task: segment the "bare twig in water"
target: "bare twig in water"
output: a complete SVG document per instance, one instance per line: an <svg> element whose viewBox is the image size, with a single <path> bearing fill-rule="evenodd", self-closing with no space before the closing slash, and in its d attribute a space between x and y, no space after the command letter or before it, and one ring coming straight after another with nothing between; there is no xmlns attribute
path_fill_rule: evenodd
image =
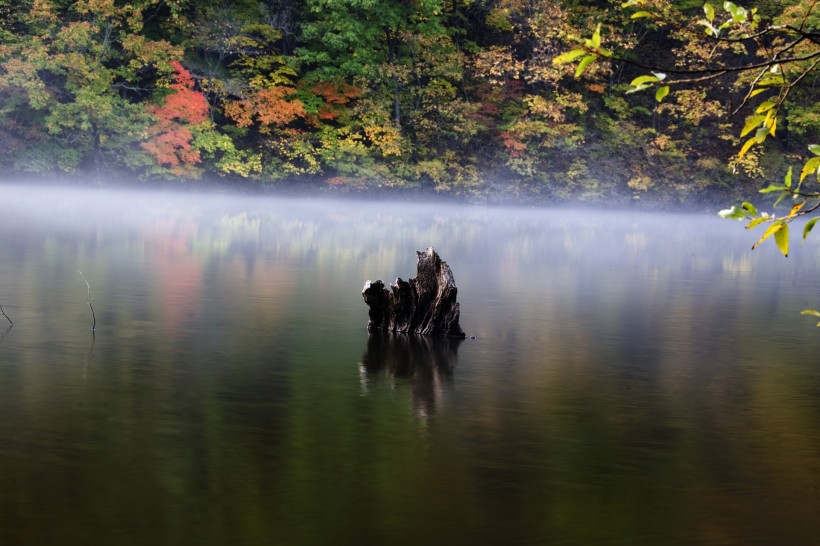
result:
<svg viewBox="0 0 820 546"><path fill-rule="evenodd" d="M92 314L93 323L92 326L92 332L94 332L96 327L96 320L92 304L91 303L91 299L90 284L84 276L82 272L78 269L78 273L79 273L86 284L88 289L87 302Z"/></svg>
<svg viewBox="0 0 820 546"><path fill-rule="evenodd" d="M2 307L2 305L0 305L0 314L1 312L13 327L13 322L10 318L4 311Z"/></svg>

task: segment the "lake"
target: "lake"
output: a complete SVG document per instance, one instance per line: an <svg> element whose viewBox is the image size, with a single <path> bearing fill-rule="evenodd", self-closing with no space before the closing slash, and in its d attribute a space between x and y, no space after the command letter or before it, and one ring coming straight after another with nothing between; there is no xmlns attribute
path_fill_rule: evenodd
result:
<svg viewBox="0 0 820 546"><path fill-rule="evenodd" d="M550 208L506 208L119 190L88 190L0 184L0 303L14 326L0 315L0 544L239 545L386 544L567 545L820 544L820 329L799 311L820 305L820 243L812 238L785 260L769 241L751 253L756 235L709 212L694 214ZM365 280L415 277L416 251L432 245L453 269L466 341L367 334L367 310L360 293Z"/></svg>

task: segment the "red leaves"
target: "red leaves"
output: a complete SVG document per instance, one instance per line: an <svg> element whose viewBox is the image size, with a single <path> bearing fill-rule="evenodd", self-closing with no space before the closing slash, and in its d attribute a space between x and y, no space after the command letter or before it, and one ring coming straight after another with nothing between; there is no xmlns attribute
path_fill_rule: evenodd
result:
<svg viewBox="0 0 820 546"><path fill-rule="evenodd" d="M171 65L174 70L174 82L170 86L174 92L167 96L163 105L155 107L152 111L160 120L184 122L193 125L199 124L208 118L209 105L204 95L200 92L193 89L195 82L190 72L181 66L178 61L172 61Z"/></svg>
<svg viewBox="0 0 820 546"><path fill-rule="evenodd" d="M515 158L522 157L527 148L526 144L520 140L512 133L508 131L503 131L500 135L502 141L511 158Z"/></svg>
<svg viewBox="0 0 820 546"><path fill-rule="evenodd" d="M323 98L327 103L336 104L345 104L362 95L363 91L360 87L342 82L320 82L311 89L312 93Z"/></svg>
<svg viewBox="0 0 820 546"><path fill-rule="evenodd" d="M199 163L201 159L199 152L192 148L193 135L189 129L180 126L166 128L150 140L142 145L143 149L152 155L159 163L172 167L172 171L186 171L184 165ZM181 166L181 169L173 169Z"/></svg>
<svg viewBox="0 0 820 546"><path fill-rule="evenodd" d="M200 152L192 147L193 135L189 127L204 123L208 118L209 107L205 95L194 89L195 81L192 75L177 61L172 61L171 65L174 71L174 81L169 87L174 91L166 97L162 105L153 105L150 111L156 116L156 122L148 128L149 140L142 144L142 148L154 157L159 164L170 167L171 172L177 175L194 175L198 172L193 166L201 161Z"/></svg>
<svg viewBox="0 0 820 546"><path fill-rule="evenodd" d="M345 83L346 82L321 82L315 85L311 88L311 92L315 95L322 98L324 102L318 108L317 116L320 120L333 121L342 114L345 109L345 105L359 97L363 94L363 89L357 86Z"/></svg>

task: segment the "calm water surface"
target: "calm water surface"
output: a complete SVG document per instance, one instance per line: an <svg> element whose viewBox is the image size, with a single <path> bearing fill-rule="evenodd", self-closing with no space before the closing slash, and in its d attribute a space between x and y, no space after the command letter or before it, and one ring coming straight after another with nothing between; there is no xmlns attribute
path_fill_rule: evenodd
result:
<svg viewBox="0 0 820 546"><path fill-rule="evenodd" d="M810 241L784 260L770 244L750 253L753 234L711 215L662 215L550 209L528 210L268 198L87 191L0 186L0 303L15 325L0 316L0 543L66 545L534 544L539 545L820 544L820 331L799 310L820 305L820 244ZM467 341L368 336L361 290L364 280L414 276L416 250L434 246L455 272ZM97 326L93 334L87 287L78 270L88 279Z"/></svg>

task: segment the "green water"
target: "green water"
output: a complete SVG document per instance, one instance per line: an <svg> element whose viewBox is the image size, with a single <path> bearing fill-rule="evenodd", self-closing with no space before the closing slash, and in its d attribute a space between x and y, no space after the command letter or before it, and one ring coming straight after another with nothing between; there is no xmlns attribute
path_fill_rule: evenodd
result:
<svg viewBox="0 0 820 546"><path fill-rule="evenodd" d="M798 311L820 304L820 246L810 241L785 261L773 247L749 252L752 235L709 214L668 216L594 211L504 209L292 199L63 190L0 185L0 303L15 325L0 316L0 544L46 545L573 544L819 544L820 525L820 330ZM414 276L415 250L434 245L455 273L467 341L368 336L361 290L364 280ZM88 280L97 328L92 333L87 287L77 270Z"/></svg>

